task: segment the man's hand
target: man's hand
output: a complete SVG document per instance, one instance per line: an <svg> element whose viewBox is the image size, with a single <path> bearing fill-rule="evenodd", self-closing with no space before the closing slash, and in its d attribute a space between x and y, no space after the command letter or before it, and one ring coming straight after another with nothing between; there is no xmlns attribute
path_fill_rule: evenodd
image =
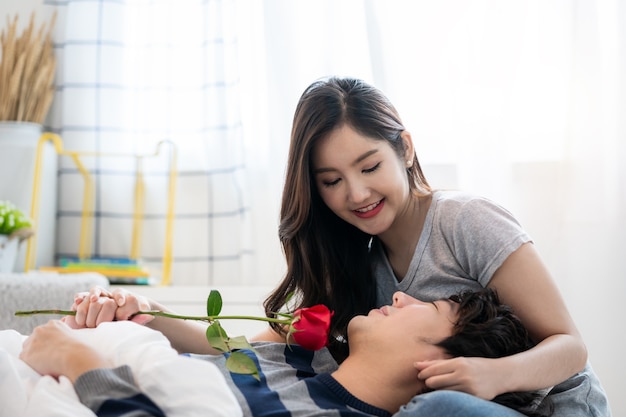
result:
<svg viewBox="0 0 626 417"><path fill-rule="evenodd" d="M80 340L80 330L74 330L59 320L51 320L47 324L36 327L33 332L24 342L20 358L40 374L54 377L67 376L73 383L80 375L92 369L110 367L110 362L95 350Z"/></svg>

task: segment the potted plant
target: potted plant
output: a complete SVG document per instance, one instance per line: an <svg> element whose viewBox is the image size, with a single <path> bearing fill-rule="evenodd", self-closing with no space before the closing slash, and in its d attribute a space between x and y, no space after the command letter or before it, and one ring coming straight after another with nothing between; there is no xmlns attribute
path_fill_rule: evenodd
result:
<svg viewBox="0 0 626 417"><path fill-rule="evenodd" d="M56 14L52 15L48 22L37 23L34 11L25 26L18 25L18 15L0 20L0 200L8 200L18 207L26 208L31 206L31 187L35 170L37 146L44 130L44 124L55 94L56 59L53 38ZM46 144L43 157L42 190L46 197L42 199L37 236L39 250L37 254L37 265L51 265L54 259L54 237L55 223L58 156L52 144ZM8 260L7 248L0 248L0 272L6 269L7 263L16 266L15 270L19 272L21 259ZM23 236L9 244L16 250L17 242L23 241ZM2 246L9 245L6 238L9 234L5 232L3 241Z"/></svg>
<svg viewBox="0 0 626 417"><path fill-rule="evenodd" d="M12 272L14 267L17 254L17 250L20 243L34 235L33 221L11 202L7 201L0 201L0 273Z"/></svg>

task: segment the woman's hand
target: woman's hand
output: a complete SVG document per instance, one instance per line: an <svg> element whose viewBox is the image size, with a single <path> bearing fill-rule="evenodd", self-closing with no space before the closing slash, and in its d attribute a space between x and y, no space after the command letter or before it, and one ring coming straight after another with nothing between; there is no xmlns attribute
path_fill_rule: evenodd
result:
<svg viewBox="0 0 626 417"><path fill-rule="evenodd" d="M116 289L112 291L96 286L88 292L83 292L76 294L71 309L76 312L76 316L67 316L62 319L67 325L73 328L93 328L104 322L127 320L131 320L140 324L145 324L154 319L151 315L133 315L139 311L151 310L151 302L145 297L136 295L122 289Z"/></svg>
<svg viewBox="0 0 626 417"><path fill-rule="evenodd" d="M497 359L492 359L472 357L457 357L450 359L436 360L416 362L414 365L418 371L418 378L424 381L427 387L436 390L452 390L465 392L486 400L491 400L498 395L510 391L504 383L507 378L498 374Z"/></svg>
<svg viewBox="0 0 626 417"><path fill-rule="evenodd" d="M111 366L109 361L92 348L78 338L79 331L71 328L59 320L51 320L46 324L35 328L30 336L25 340L19 357L40 374L52 376L56 378L62 375L68 377L73 383L83 373L93 369Z"/></svg>

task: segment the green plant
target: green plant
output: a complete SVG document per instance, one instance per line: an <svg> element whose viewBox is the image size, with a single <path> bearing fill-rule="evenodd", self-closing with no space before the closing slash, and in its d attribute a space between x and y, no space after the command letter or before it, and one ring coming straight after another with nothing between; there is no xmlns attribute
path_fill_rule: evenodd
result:
<svg viewBox="0 0 626 417"><path fill-rule="evenodd" d="M29 217L12 203L8 201L0 201L0 235L18 235L24 237L22 238L29 237L33 232L33 222Z"/></svg>

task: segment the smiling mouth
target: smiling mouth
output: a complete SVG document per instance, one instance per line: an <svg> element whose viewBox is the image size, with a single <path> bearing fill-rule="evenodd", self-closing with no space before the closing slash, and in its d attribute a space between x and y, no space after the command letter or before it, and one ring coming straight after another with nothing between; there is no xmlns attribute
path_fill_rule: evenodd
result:
<svg viewBox="0 0 626 417"><path fill-rule="evenodd" d="M383 200L380 200L376 202L369 205L365 207L354 210L355 211L359 213L366 213L376 208L382 201Z"/></svg>

